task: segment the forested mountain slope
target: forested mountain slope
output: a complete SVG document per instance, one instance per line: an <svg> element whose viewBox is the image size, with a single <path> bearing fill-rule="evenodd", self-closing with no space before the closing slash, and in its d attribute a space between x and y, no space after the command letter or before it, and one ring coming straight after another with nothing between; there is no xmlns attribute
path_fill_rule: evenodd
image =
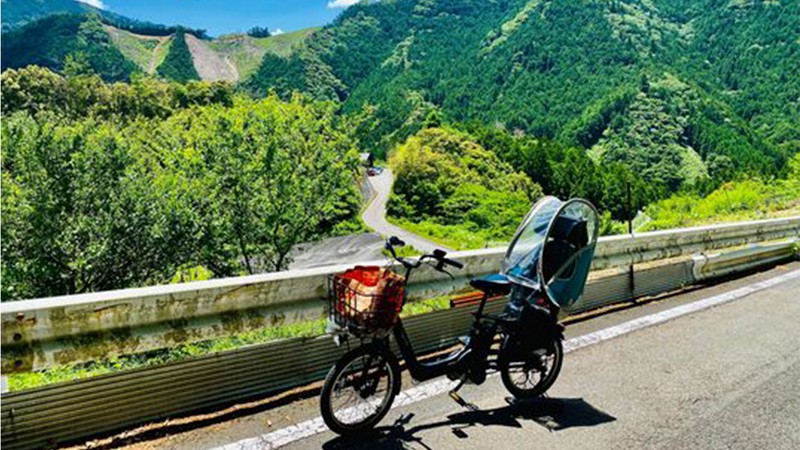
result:
<svg viewBox="0 0 800 450"><path fill-rule="evenodd" d="M2 0L2 29L4 32L24 25L29 22L51 15L61 13L74 13L99 12L101 11L88 5L74 0Z"/></svg>
<svg viewBox="0 0 800 450"><path fill-rule="evenodd" d="M449 122L474 121L585 148L598 160L629 163L651 180L675 190L712 171L776 173L788 155L800 148L797 132L800 63L797 31L800 27L800 6L794 1L725 0L497 0L397 0L355 5L310 39L290 57L268 56L246 87L259 94L275 88L284 96L297 89L313 96L343 101L346 112L374 109L373 120L364 125L364 143L384 151L417 131L432 112Z"/></svg>
<svg viewBox="0 0 800 450"><path fill-rule="evenodd" d="M2 57L3 69L24 67L30 65L36 65L63 72L71 61L72 69L77 65L81 66L81 70L90 70L98 74L107 81L115 81L128 80L137 69L136 64L125 56L114 44L112 38L104 28L98 16L94 15L90 16L73 14L56 14L32 22L17 30L3 34L2 45Z"/></svg>
<svg viewBox="0 0 800 450"><path fill-rule="evenodd" d="M159 76L175 81L184 81L192 79L242 81L251 75L260 64L265 54L287 55L310 34L311 30L301 30L276 36L256 37L245 34L226 35L216 39L209 39L203 30L196 30L178 26L166 26L139 21L103 11L79 7L76 14L64 13L58 7L60 0L41 1L42 12L35 8L41 3L20 4L15 0L8 0L2 4L4 30L2 42L2 56L3 68L19 68L29 65L38 65L63 72L68 58L76 59L107 81L129 80L134 73L140 73ZM8 2L13 12L24 12L34 19L40 11L42 17L17 27L12 27L5 14ZM12 18L22 16L12 13ZM191 41L191 46L187 45L186 39ZM66 4L77 3L70 0Z"/></svg>

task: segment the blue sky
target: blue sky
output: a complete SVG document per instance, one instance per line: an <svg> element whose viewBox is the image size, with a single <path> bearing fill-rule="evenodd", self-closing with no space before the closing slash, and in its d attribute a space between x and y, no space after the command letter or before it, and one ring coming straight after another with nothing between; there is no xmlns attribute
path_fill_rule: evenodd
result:
<svg viewBox="0 0 800 450"><path fill-rule="evenodd" d="M328 23L346 7L356 2L356 0L79 0L129 17L168 25L179 24L195 28L206 29L213 36L228 33L245 31L254 26L266 26L272 31L278 30L289 31Z"/></svg>

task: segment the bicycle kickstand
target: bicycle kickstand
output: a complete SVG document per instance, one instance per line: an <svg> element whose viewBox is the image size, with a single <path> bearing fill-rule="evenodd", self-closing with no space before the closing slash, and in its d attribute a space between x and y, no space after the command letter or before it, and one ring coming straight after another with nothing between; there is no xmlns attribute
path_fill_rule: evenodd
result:
<svg viewBox="0 0 800 450"><path fill-rule="evenodd" d="M456 403L465 408L471 411L477 411L478 407L475 405L466 401L459 395L457 391L461 389L465 383L467 379L467 375L465 374L460 378L459 382L455 388L451 390L448 394Z"/></svg>

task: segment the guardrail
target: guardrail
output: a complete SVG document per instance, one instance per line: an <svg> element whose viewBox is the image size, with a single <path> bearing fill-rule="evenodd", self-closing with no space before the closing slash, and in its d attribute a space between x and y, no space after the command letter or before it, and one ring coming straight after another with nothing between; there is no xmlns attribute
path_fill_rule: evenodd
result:
<svg viewBox="0 0 800 450"><path fill-rule="evenodd" d="M2 369L3 373L38 370L54 365L92 360L98 357L135 353L272 326L307 320L321 317L329 275L344 270L345 265L197 282L3 303L0 307L2 314ZM800 217L674 230L600 238L592 269L600 270L695 254L729 247L798 236L800 232ZM412 298L427 298L451 294L464 287L469 277L484 275L498 270L505 249L487 249L457 253L457 257L466 264L455 281L435 271L424 268L416 272L409 289Z"/></svg>
<svg viewBox="0 0 800 450"><path fill-rule="evenodd" d="M328 275L344 269L338 266L202 282L8 303L2 305L3 368L25 370L54 363L89 359L101 351L128 353L203 338L320 315ZM324 337L282 340L172 363L2 395L2 441L9 448L32 448L70 441L162 418L225 405L321 379L342 351ZM800 217L791 218L603 238L599 244L586 292L571 313L666 292L706 279L794 258L800 231ZM462 289L467 278L496 271L503 256L503 249L487 249L454 255L466 263L463 276L455 280L444 279L436 271L422 271L410 287L413 298L444 295ZM455 337L466 332L472 308L463 307L412 317L406 321L413 342L423 351L450 345ZM710 251L781 239L786 241L720 253ZM633 266L635 270L609 270ZM16 362L27 357L28 366Z"/></svg>

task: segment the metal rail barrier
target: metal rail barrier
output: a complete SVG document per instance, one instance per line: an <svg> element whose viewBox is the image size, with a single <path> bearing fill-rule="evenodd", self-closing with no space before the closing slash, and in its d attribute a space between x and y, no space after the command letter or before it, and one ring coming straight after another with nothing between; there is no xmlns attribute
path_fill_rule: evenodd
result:
<svg viewBox="0 0 800 450"><path fill-rule="evenodd" d="M2 303L0 307L2 314L2 357L0 365L3 373L39 370L50 366L92 360L105 356L137 353L279 325L322 317L328 275L345 270L345 266L325 267L197 282ZM600 238L593 265L594 270L617 268L675 257L685 257L735 246L800 236L800 217L788 218ZM424 268L416 273L409 288L413 300L453 294L464 288L468 279L497 271L503 258L504 248L458 252L454 256L465 262L465 269L457 272L458 278L453 280L438 272ZM385 264L384 260L371 264Z"/></svg>
<svg viewBox="0 0 800 450"><path fill-rule="evenodd" d="M151 421L221 407L320 380L342 352L328 337L290 339L255 345L172 363L3 394L1 399L2 442L10 449L40 448L124 429ZM601 241L595 268L608 270L593 273L583 297L570 313L576 313L645 296L668 292L703 280L795 258L800 234L800 217L736 225L652 233L649 239L640 236L607 238ZM217 281L209 285L148 288L88 295L107 298L83 298L75 307L78 311L105 306L110 302L134 302L163 294L162 289L172 290L169 295L208 295L203 290L219 290L223 296L241 290L258 295L259 300L280 303L280 297L264 296L263 291L287 295L295 302L307 302L295 292L341 267L259 276L259 289L253 289L253 277ZM455 338L468 330L473 306L465 306L407 318L406 324L412 340L421 351L438 349L453 343ZM60 307L65 322L70 323L69 308L62 298L21 302L13 308L3 307L3 353L6 358L6 319L23 323L29 317L38 317L35 305L51 312ZM456 256L467 261L467 273L478 275L497 269L503 251L491 249L464 253ZM464 279L449 282L424 272L413 288L417 297L453 292ZM692 255L699 252L789 237L785 242L751 246L724 253ZM65 326L50 335L70 337L69 332L85 333L85 328L70 328ZM92 323L93 331L119 328L108 321L98 320ZM632 281L628 270L610 269L650 261L634 266ZM178 312L165 305L165 317ZM50 316L48 324L57 326L56 317ZM318 312L320 293L312 307ZM493 302L493 308L502 307L502 302ZM153 290L150 296L140 294L149 289Z"/></svg>

